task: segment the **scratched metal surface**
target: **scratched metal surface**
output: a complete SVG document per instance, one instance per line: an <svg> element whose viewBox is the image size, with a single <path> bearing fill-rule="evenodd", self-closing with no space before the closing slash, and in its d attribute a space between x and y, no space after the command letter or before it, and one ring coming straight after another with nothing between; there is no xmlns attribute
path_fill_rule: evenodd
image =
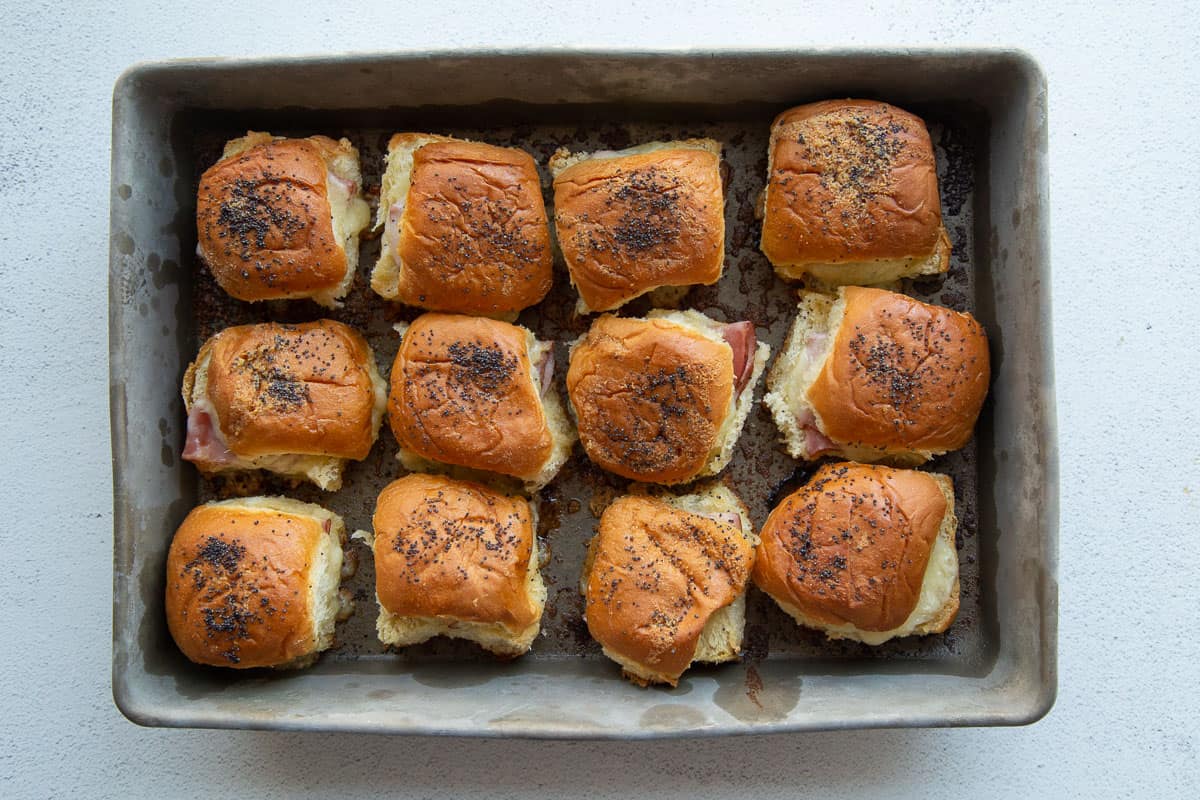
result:
<svg viewBox="0 0 1200 800"><path fill-rule="evenodd" d="M694 287L680 303L725 321L750 319L775 355L793 318L794 288L777 279L758 248L759 227L752 209L765 180L769 115L723 120L596 122L571 119L496 127L458 127L456 119L409 114L391 126L337 127L337 118L216 118L195 128L192 143L196 175L218 158L223 142L251 127L285 135L323 134L348 137L360 150L366 194L375 205L387 139L396 130L425 130L525 149L539 162L548 210L553 204L546 161L560 145L574 150L615 149L647 141L708 136L722 142L726 188L726 263L724 277L715 287ZM764 660L795 659L852 669L888 661L888 671L913 669L965 674L979 671L991 651L980 590L976 505L978 481L974 440L965 449L932 462L925 468L949 474L955 483L961 577L961 611L946 634L896 640L879 647L827 640L819 633L799 628L762 593L750 589L744 658L751 666ZM598 512L629 483L589 464L579 445L560 475L537 498L548 600L541 633L526 659L605 659L586 631L577 585L585 543L593 533ZM417 312L388 304L369 291L367 276L380 251L377 237L363 242L358 276L344 308L331 313L309 302L249 305L225 296L193 255L195 346L223 326L268 320L301 321L327 316L351 324L367 335L385 377L398 346L392 324ZM944 219L955 247L948 276L904 284L903 290L923 300L973 312L975 295L970 266L975 249L973 211L978 136L967 121L926 113L937 155ZM201 481L201 500L255 493L277 493L323 504L344 516L350 530L369 527L374 500L381 488L404 473L395 458L396 444L386 425L368 460L348 465L343 489L335 494L267 476ZM775 503L813 471L788 457L778 442L774 423L759 401L765 387L755 386L756 410L750 415L732 463L720 477L749 505L757 528ZM490 660L490 656L469 643L444 638L390 653L375 639L374 571L369 549L357 541L346 546L359 563L358 573L346 583L356 599L356 614L338 627L336 646L323 660L343 662L396 659L409 663ZM542 303L522 313L519 321L542 338L556 341L557 387L562 395L566 343L584 332L590 319L574 314L575 297L559 258L552 292ZM642 315L650 306L645 299L623 308L622 315ZM748 691L761 692L754 669L746 672Z"/></svg>

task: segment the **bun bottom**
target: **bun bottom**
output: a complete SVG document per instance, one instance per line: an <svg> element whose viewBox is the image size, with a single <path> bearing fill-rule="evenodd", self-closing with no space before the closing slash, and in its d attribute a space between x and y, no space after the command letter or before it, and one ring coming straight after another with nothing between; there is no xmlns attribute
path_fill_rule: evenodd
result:
<svg viewBox="0 0 1200 800"><path fill-rule="evenodd" d="M951 247L947 232L942 228L934 249L930 254L896 258L837 263L795 263L774 265L775 272L782 279L796 281L813 281L826 287L833 288L844 285L871 286L894 283L904 278L941 274L948 271Z"/></svg>
<svg viewBox="0 0 1200 800"><path fill-rule="evenodd" d="M251 473L260 470L269 472L288 478L310 482L322 490L335 492L341 489L346 459L311 455L271 455L237 460L229 464L218 467L196 465L206 477L221 474L230 474Z"/></svg>
<svg viewBox="0 0 1200 800"><path fill-rule="evenodd" d="M380 641L390 646L401 647L418 644L439 636L473 641L482 648L501 658L514 658L522 655L529 650L540 629L540 623L531 626L523 631L515 633L499 623L482 623L432 617L406 617L381 613L377 621L377 633Z"/></svg>
<svg viewBox="0 0 1200 800"><path fill-rule="evenodd" d="M851 640L874 646L901 636L927 635L945 632L956 618L960 606L959 599L960 587L956 578L950 595L934 617L903 634L888 635L884 638L876 640L876 636L881 636L887 633L861 631L856 628L850 629L831 628L807 616L795 606L768 594L776 604L798 624L803 627L824 631L828 640Z"/></svg>
<svg viewBox="0 0 1200 800"><path fill-rule="evenodd" d="M544 609L547 592L539 568L540 559L536 535L533 540L525 589L528 597L538 609L537 619L525 629L515 631L499 623L484 623L449 617L406 616L389 613L376 596L379 613L376 624L377 636L381 643L394 647L403 647L422 643L439 636L471 641L500 658L515 658L529 651L540 630L540 620ZM355 538L373 543L373 536L364 531L355 532ZM537 528L536 511L533 528Z"/></svg>

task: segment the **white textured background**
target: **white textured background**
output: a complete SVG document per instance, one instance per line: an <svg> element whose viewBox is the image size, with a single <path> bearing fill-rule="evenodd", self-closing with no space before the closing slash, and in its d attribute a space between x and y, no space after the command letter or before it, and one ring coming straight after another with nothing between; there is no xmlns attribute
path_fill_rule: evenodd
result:
<svg viewBox="0 0 1200 800"><path fill-rule="evenodd" d="M848 9L846 4L664 2L633 10L618 2L588 3L569 13L546 2L357 2L349 13L330 0L299 12L278 0L259 10L251 1L38 4L0 1L0 456L4 461L0 612L0 797L410 795L419 796L723 796L919 797L1200 796L1200 648L1194 635L1200 612L1200 386L1196 328L1200 318L1200 213L1199 14L1195 3L995 3L985 10L966 0ZM120 71L135 61L179 57L523 45L528 46L763 47L996 45L1025 48L1041 63L1049 83L1052 254L1062 487L1058 704L1044 721L1024 729L889 731L633 744L470 741L137 729L118 714L109 696L111 503L107 402L106 270L111 87Z"/></svg>

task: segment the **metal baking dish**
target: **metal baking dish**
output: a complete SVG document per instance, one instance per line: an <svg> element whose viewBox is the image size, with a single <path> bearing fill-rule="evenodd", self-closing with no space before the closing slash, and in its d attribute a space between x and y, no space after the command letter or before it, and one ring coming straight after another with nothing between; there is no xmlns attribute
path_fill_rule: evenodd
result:
<svg viewBox="0 0 1200 800"><path fill-rule="evenodd" d="M1036 64L1010 52L721 52L510 52L348 56L285 60L168 62L134 67L119 79L114 94L110 276L111 398L115 525L113 690L116 703L132 721L149 725L506 736L628 738L895 726L1022 724L1041 718L1055 695L1057 587L1055 579L1058 487L1047 252L1045 85ZM956 249L947 279L908 284L905 291L975 313L989 331L994 367L993 388L972 446L930 465L956 478L964 597L960 618L946 635L897 641L879 648L832 642L795 626L755 590L750 596L745 659L739 664L691 670L673 691L628 685L587 636L576 587L583 542L592 534L594 511L624 483L589 467L580 453L540 500L550 599L542 635L526 658L499 664L464 642L437 641L393 655L374 642L371 558L351 584L360 598L358 614L338 629L339 645L308 671L231 673L197 667L181 657L169 638L162 609L164 554L177 523L200 500L237 491L285 492L334 507L352 527L366 527L377 489L400 473L386 430L369 460L349 468L346 490L333 496L263 480L257 485L204 482L179 457L185 429L178 381L202 338L225 324L264 319L310 319L324 315L310 304L248 306L225 298L195 261L194 199L197 174L217 157L222 140L250 129L349 136L362 151L368 188L377 182L386 135L397 130L433 130L526 147L543 163L554 147L619 147L638 140L710 135L726 143L728 272L719 286L695 288L685 302L722 319L751 318L776 350L790 321L793 299L759 253L752 203L764 180L766 135L773 113L796 103L841 95L886 99L926 117L937 148L944 212ZM777 446L772 421L762 411L752 415L726 479L747 501L758 525L778 497L805 477ZM406 314L371 298L364 281L379 245L366 243L356 291L336 316L367 332L385 369L396 349L389 325ZM550 299L521 317L542 335L563 342L583 331L561 271Z"/></svg>

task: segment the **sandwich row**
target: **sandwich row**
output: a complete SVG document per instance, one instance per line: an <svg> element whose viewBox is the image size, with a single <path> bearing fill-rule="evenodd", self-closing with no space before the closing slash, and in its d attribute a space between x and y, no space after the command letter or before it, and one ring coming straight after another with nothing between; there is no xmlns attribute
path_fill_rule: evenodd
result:
<svg viewBox="0 0 1200 800"><path fill-rule="evenodd" d="M742 501L724 485L712 484L685 495L630 494L617 498L603 511L580 573L588 632L632 682L675 684L691 664L735 661L742 647L747 588L752 581L800 625L874 646L895 637L946 631L956 616L959 602L953 487L947 477L924 472L850 463L828 464L772 511L757 536ZM355 611L346 592L339 591L347 533L341 517L319 506L276 497L254 497L202 505L191 512L174 536L167 562L166 613L171 634L184 654L196 663L235 668L308 666L334 642L336 622ZM370 531L355 532L374 552L378 640L396 649L440 636L466 639L505 659L528 652L539 632L547 594L540 572L534 503L476 483L414 473L393 482L378 496Z"/></svg>
<svg viewBox="0 0 1200 800"><path fill-rule="evenodd" d="M784 279L810 278L827 285L874 284L947 271L951 244L942 223L933 148L920 118L882 102L842 100L808 104L782 113L771 126L767 180L760 202L763 252ZM370 286L383 298L428 310L510 319L543 299L551 287L554 256L550 225L535 159L522 150L428 134L402 133L390 138L373 227L383 235ZM561 148L547 163L553 178L553 228L582 313L613 310L645 293L719 281L725 261L725 210L720 143L706 138L644 144L616 152L571 153ZM371 207L364 197L358 152L349 141L317 136L292 140L253 132L227 143L222 158L202 175L197 198L198 253L222 288L232 296L245 301L309 298L332 309L349 290L357 268L360 236L370 223Z"/></svg>
<svg viewBox="0 0 1200 800"><path fill-rule="evenodd" d="M295 325L268 323L227 328L206 341L184 376L183 395L188 414L184 457L207 474L262 469L337 490L346 461L367 458L386 412L404 469L490 481L499 476L532 492L546 485L568 458L577 436L594 464L629 479L672 486L719 473L729 463L770 353L750 322L721 323L692 310L654 311L643 320L603 315L569 349L566 384L571 422L554 385L554 347L523 328L500 320L430 312L397 327L401 340L387 383L379 373L370 347L356 330L330 319ZM843 286L836 296L804 292L792 331L771 370L765 400L793 457L812 460L831 455L863 462L917 464L967 443L987 392L989 367L986 337L978 323L968 315L878 289Z"/></svg>

